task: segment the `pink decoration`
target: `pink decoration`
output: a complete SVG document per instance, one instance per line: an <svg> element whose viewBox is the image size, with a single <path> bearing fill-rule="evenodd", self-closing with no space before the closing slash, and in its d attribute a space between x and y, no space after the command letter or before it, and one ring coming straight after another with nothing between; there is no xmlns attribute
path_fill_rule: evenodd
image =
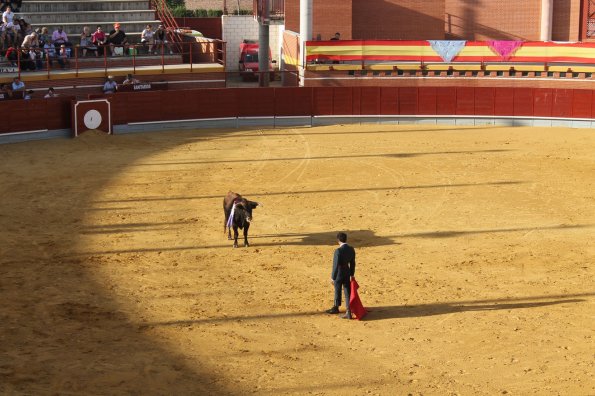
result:
<svg viewBox="0 0 595 396"><path fill-rule="evenodd" d="M488 46L505 61L509 60L516 51L523 43L523 41L511 41L495 40L493 41L488 41Z"/></svg>

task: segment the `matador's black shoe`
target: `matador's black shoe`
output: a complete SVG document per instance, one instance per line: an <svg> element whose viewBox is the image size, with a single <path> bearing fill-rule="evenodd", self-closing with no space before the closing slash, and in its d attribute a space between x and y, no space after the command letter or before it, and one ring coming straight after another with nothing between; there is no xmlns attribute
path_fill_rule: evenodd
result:
<svg viewBox="0 0 595 396"><path fill-rule="evenodd" d="M326 313L331 314L338 314L339 312L339 311L338 307L335 306L330 309L326 310Z"/></svg>
<svg viewBox="0 0 595 396"><path fill-rule="evenodd" d="M349 313L347 313L344 315L339 316L343 319L352 319L352 317L351 313L347 312Z"/></svg>

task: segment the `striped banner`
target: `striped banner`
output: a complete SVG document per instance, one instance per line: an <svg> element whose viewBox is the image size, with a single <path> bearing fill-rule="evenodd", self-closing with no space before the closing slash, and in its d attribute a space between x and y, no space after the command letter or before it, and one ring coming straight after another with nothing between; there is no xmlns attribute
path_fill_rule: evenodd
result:
<svg viewBox="0 0 595 396"><path fill-rule="evenodd" d="M442 57L434 51L428 41L372 41L352 40L348 41L306 41L307 62L328 61L326 60L369 62L443 62ZM595 64L595 43L587 42L524 42L506 62L524 62L539 63L562 62L577 64ZM502 57L493 52L487 42L473 41L468 41L451 63L468 62L503 62Z"/></svg>

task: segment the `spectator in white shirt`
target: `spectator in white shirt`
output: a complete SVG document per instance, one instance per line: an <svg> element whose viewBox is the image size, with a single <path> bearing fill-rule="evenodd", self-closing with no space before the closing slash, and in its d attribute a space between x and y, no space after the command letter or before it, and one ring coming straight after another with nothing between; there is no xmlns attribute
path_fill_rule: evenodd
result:
<svg viewBox="0 0 595 396"><path fill-rule="evenodd" d="M10 6L9 5L6 9L6 10L2 15L2 22L8 26L11 27L13 23L14 15Z"/></svg>

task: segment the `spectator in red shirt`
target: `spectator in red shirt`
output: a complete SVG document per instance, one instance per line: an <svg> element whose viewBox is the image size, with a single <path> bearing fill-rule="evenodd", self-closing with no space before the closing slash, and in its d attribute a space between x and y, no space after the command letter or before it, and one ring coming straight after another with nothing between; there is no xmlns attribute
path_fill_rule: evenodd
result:
<svg viewBox="0 0 595 396"><path fill-rule="evenodd" d="M107 41L105 32L103 31L101 26L97 26L96 31L91 35L91 39L93 44L98 47L98 53L99 55L103 55L104 51L104 45L105 47Z"/></svg>

